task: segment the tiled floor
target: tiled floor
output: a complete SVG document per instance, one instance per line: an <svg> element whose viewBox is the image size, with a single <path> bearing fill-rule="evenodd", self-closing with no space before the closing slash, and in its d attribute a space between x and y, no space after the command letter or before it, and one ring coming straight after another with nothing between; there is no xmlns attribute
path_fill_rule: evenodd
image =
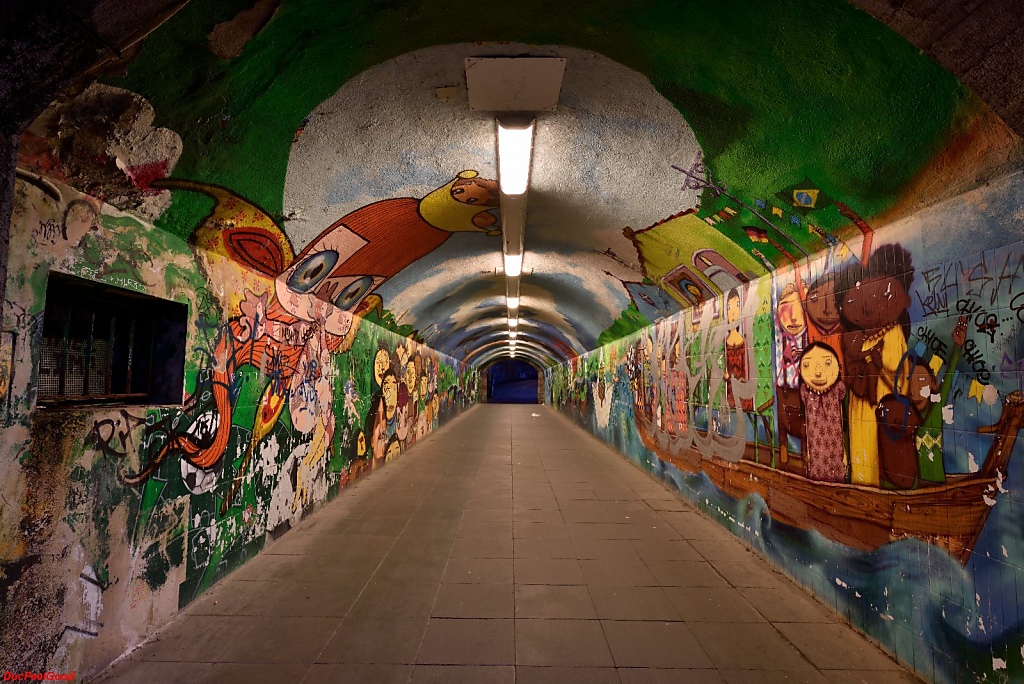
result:
<svg viewBox="0 0 1024 684"><path fill-rule="evenodd" d="M919 681L721 530L653 480L551 410L537 406L477 406L332 502L191 605L154 640L106 673L102 682L337 682L608 683L915 682Z"/></svg>

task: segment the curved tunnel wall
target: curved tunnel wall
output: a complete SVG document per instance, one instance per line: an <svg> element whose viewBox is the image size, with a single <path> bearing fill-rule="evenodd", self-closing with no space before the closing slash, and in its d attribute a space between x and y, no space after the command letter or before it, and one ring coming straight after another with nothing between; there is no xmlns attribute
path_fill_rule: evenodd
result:
<svg viewBox="0 0 1024 684"><path fill-rule="evenodd" d="M545 372L547 400L737 535L927 679L944 682L1023 676L1024 609L1015 589L1024 574L1019 497L1024 488L1024 447L1019 439L1024 406L1018 358L1024 345L1020 312L1024 271L1024 227L1021 222L1024 175L1019 172L871 233L871 240L846 240L809 262L775 272Z"/></svg>
<svg viewBox="0 0 1024 684"><path fill-rule="evenodd" d="M59 182L19 179L12 229L20 248L10 261L9 307L2 347L4 356L2 448L19 458L3 469L3 499L25 505L3 508L3 604L0 608L0 648L9 671L63 670L87 677L155 632L182 607L261 550L275 536L371 471L383 466L478 399L479 373L454 359L366 320L347 316L320 300L305 312L292 313L272 278L205 251ZM189 314L182 344L185 351L185 397L182 405L132 406L89 403L37 406L41 369L53 354L41 340L49 275L65 273L111 287L188 304Z"/></svg>
<svg viewBox="0 0 1024 684"><path fill-rule="evenodd" d="M708 329L686 338L717 346L727 291L740 290L746 341L759 340L746 381L718 381L707 356L707 409L686 422L716 419L731 385L734 402L775 398L769 366L775 337L762 309L785 280L789 262L855 245L859 215L882 227L995 178L1020 164L1020 142L980 100L901 38L844 2L808 0L770 7L761 3L544 3L544 7L479 5L471 21L454 21L449 6L431 2L389 9L316 0L261 3L256 22L248 1L195 0L151 37L124 71L83 92L76 88L23 133L18 157L22 167L106 198L109 205L149 218L128 218L109 207L98 210L108 248L77 253L48 239L68 218L32 204L32 220L15 224L12 245L33 245L20 259L49 250L59 269L134 282L132 259L165 271L149 289L164 296L219 302L213 318L223 328L261 310L244 292L282 294L292 316L349 305L398 361L421 341L453 356L437 367L482 366L504 355L503 277L491 206L467 209L452 191L459 180L485 202L494 173L491 119L467 112L461 57L521 53L568 56L570 65L559 111L540 123L528 228L521 350L540 366L598 349L610 357L615 340L705 312ZM157 541L137 536L126 546L108 545L109 521L73 504L81 530L60 530L43 541L101 556L116 550L145 572L102 598L88 581L67 601L40 587L65 622L99 634L52 651L58 618L39 625L42 650L26 651L51 662L101 664L173 611L175 599L208 585L209 575L180 571L215 558L177 560L180 540L218 529L205 512L182 521ZM32 331L42 291L34 269L22 263L9 280L4 329L14 376L5 441L13 458L3 464L4 497L41 516L62 502L63 488L32 500L25 485L39 471L32 429L49 417L32 409ZM963 599L948 612L970 624L970 635L942 624L921 626L924 652L953 652L965 639L977 671L984 672L981 622L1001 639L1016 639L1011 612L982 614ZM60 445L74 476L89 479L95 501L128 496L110 485L118 472L78 454L90 431L75 422L79 442ZM931 265L953 263L945 234L924 229L898 240L914 257L916 288L936 277ZM366 363L347 351L330 357L355 374L358 420L335 426L330 458L350 452L337 435L356 436L375 391ZM32 554L13 507L4 508L2 557L7 577L31 577ZM230 547L224 568L254 549L241 525L287 517L287 511L255 507L216 538ZM289 445L292 473L278 462L260 464L297 492L296 450L315 457L326 442L326 419ZM153 618L125 636L94 629L93 621L141 605L154 605ZM579 410L630 410L621 391L587 388L572 376ZM985 356L976 340L969 371L1011 374L1017 349L1004 345L1007 360ZM208 481L197 469L184 473L181 458L160 465L169 488ZM1015 576L1014 548L992 514L981 539L1003 534L1007 550L984 547ZM987 407L1004 404L1008 386L993 391L967 385L968 398ZM711 437L694 428L712 451L735 455L736 431ZM335 382L328 403L344 416L352 394ZM779 417L769 409L756 434L769 448ZM633 371L637 396L656 391L657 378ZM864 618L888 645L895 619ZM944 302L962 289L942 279L932 299ZM952 464L970 469L981 453L957 451ZM1005 478L988 498L1000 502L1014 496ZM641 454L633 433L616 438L631 455ZM912 628L893 633L905 660ZM458 383L465 398L479 382L464 371ZM927 342L947 347L948 319ZM94 414L103 427L128 419L112 412ZM353 261L354 234L373 248ZM254 413L263 395L234 397ZM237 449L250 425L231 427ZM77 556L64 569L73 575L86 566ZM777 494L767 509L784 510L788 500ZM208 492L181 496L204 507ZM339 472L315 485L313 500ZM146 245L167 243L166 258ZM859 602L839 605L859 617ZM114 455L140 452L122 443ZM280 288L300 284L300 298ZM909 315L927 319L923 303ZM194 319L193 333L212 331ZM18 197L37 197L21 185Z"/></svg>

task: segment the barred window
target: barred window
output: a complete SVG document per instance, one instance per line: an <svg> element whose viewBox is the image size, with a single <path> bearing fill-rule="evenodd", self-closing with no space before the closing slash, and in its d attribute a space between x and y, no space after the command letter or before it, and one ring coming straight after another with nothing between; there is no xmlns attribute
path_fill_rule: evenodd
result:
<svg viewBox="0 0 1024 684"><path fill-rule="evenodd" d="M113 403L181 404L182 399L187 312L185 305L51 271L48 279L39 364L37 399L39 404Z"/></svg>

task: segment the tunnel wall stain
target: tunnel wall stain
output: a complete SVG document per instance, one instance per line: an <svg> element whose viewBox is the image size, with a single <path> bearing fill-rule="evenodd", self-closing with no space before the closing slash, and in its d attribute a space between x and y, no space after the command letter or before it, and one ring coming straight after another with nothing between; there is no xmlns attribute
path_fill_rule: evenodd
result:
<svg viewBox="0 0 1024 684"><path fill-rule="evenodd" d="M1016 596L1024 576L1021 499L1024 488L1024 454L1018 435L1024 421L1024 378L1019 361L1024 350L1024 250L1020 200L1024 179L1020 172L876 231L860 219L861 238L835 242L819 254L705 297L696 284L677 293L684 311L545 372L547 400L703 510L928 679L941 682L1012 681L1024 676L1024 608ZM644 252L673 229L675 217L632 235L649 272L664 272L700 262L700 247L678 251L672 264L663 250L648 260Z"/></svg>
<svg viewBox="0 0 1024 684"><path fill-rule="evenodd" d="M77 670L80 676L97 671L166 623L176 612L263 548L271 533L277 535L366 474L393 459L477 399L478 374L420 343L344 312L329 302L294 291L264 274L186 242L58 182L18 180L12 230L12 252L3 326L2 445L0 527L0 647L7 670ZM119 288L186 303L189 307L182 406L37 406L37 379L48 273L61 272Z"/></svg>

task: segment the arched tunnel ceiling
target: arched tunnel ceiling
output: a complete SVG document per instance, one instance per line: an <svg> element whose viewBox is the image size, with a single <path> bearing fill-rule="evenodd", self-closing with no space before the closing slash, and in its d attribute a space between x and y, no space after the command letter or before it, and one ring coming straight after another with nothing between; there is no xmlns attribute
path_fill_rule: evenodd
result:
<svg viewBox="0 0 1024 684"><path fill-rule="evenodd" d="M852 215L883 223L971 186L1019 158L1019 139L958 81L872 17L840 1L806 0L778 5L727 0L719 3L587 3L502 9L486 6L459 20L439 2L364 8L317 0L215 2L195 0L154 33L124 76L106 78L107 85L136 92L154 105L155 123L181 136L181 153L138 182L148 194L160 192L148 183L169 172L178 182L156 225L237 258L323 298L338 299L378 321L470 363L486 363L504 353L506 322L499 239L472 223L481 207L459 203L450 191L460 172L473 190L495 177L493 118L467 108L463 57L530 54L568 58L559 110L539 117L527 226L519 346L539 363L561 361L855 233ZM30 134L50 137L44 125ZM683 170L701 178L689 184Z"/></svg>

